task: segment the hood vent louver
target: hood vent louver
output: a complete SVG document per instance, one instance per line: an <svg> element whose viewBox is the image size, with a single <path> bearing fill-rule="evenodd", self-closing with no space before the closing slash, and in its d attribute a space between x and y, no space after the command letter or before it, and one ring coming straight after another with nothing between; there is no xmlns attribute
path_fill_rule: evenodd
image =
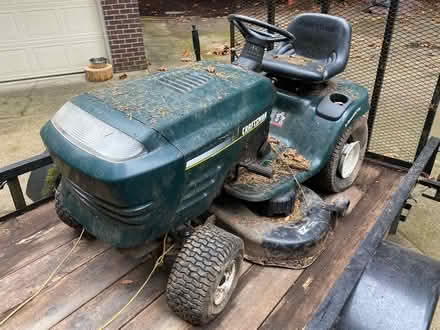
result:
<svg viewBox="0 0 440 330"><path fill-rule="evenodd" d="M206 84L212 77L207 74L200 72L191 72L190 74L180 75L167 75L162 77L158 79L158 82L165 87L169 88L181 94L185 94L193 90Z"/></svg>

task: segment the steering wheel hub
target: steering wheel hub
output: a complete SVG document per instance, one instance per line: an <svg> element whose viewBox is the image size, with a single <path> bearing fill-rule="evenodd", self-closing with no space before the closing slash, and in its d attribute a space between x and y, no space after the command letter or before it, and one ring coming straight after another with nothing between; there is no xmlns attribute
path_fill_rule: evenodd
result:
<svg viewBox="0 0 440 330"><path fill-rule="evenodd" d="M293 43L295 37L289 32L276 26L272 25L260 20L245 16L232 14L228 16L229 21L240 31L245 39L245 44L238 60L235 64L239 65L256 72L260 72L265 49L275 42L289 41ZM268 32L249 27L248 25L254 26L254 27L266 29Z"/></svg>

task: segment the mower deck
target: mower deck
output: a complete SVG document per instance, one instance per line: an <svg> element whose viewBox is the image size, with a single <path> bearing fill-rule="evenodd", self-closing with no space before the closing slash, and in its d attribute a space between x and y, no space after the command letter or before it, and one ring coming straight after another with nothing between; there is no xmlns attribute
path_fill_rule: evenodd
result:
<svg viewBox="0 0 440 330"><path fill-rule="evenodd" d="M396 190L404 173L376 165L367 161L364 165L356 184L342 194L352 201L347 215L338 221L331 242L319 258L307 270L294 270L270 267L263 267L245 262L237 288L231 301L222 315L210 324L209 328L251 329L260 327L269 329L292 328L303 328L314 316L319 306L356 252L361 242L373 226ZM144 259L157 245L121 252L100 241L82 241L72 256L43 292L20 311L4 325L8 328L16 328L95 329L101 326L117 312L135 293L153 267L154 259ZM1 225L0 230L1 263L0 268L0 291L2 295L2 303L0 307L0 321L12 309L36 291L71 248L76 234L57 219L52 202ZM163 270L154 275L151 281L137 298L108 328L141 329L186 329L192 326L176 316L167 306L165 293L167 273ZM329 201L341 196L337 194L324 197Z"/></svg>

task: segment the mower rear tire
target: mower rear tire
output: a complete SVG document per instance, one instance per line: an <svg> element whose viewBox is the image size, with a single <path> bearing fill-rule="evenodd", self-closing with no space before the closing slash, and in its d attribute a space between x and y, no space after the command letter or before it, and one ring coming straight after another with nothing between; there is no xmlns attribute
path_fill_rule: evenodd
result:
<svg viewBox="0 0 440 330"><path fill-rule="evenodd" d="M326 165L317 176L313 180L318 189L326 192L335 193L341 192L350 187L356 179L362 166L366 151L368 139L368 130L367 117L363 115L362 117L354 121L349 127L345 128L342 134L339 138L335 147ZM360 153L356 165L349 176L343 179L338 170L339 164L343 155L343 150L345 145L359 140L360 146Z"/></svg>
<svg viewBox="0 0 440 330"><path fill-rule="evenodd" d="M55 208L58 218L64 223L70 227L75 229L76 231L81 232L82 228L81 224L76 221L71 214L69 210L64 207L64 201L62 193L60 191L62 187L61 182L58 187L55 191ZM84 232L83 237L87 239L91 240L95 239L95 236L85 231Z"/></svg>
<svg viewBox="0 0 440 330"><path fill-rule="evenodd" d="M203 325L211 321L222 312L230 299L238 280L244 252L244 244L242 239L211 224L199 226L186 241L177 256L170 273L167 286L167 298L169 307L181 318L194 325Z"/></svg>

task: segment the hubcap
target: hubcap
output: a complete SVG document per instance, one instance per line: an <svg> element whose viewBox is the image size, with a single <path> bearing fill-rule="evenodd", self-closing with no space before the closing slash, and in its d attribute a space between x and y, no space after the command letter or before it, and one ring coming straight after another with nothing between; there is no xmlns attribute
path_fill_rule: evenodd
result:
<svg viewBox="0 0 440 330"><path fill-rule="evenodd" d="M341 158L339 164L338 169L340 176L344 179L350 177L357 165L360 157L360 144L359 140L354 142L350 143L344 145Z"/></svg>
<svg viewBox="0 0 440 330"><path fill-rule="evenodd" d="M217 288L216 289L214 296L214 305L218 305L222 304L228 295L234 281L236 274L236 265L235 261L228 266L224 272L223 276Z"/></svg>

